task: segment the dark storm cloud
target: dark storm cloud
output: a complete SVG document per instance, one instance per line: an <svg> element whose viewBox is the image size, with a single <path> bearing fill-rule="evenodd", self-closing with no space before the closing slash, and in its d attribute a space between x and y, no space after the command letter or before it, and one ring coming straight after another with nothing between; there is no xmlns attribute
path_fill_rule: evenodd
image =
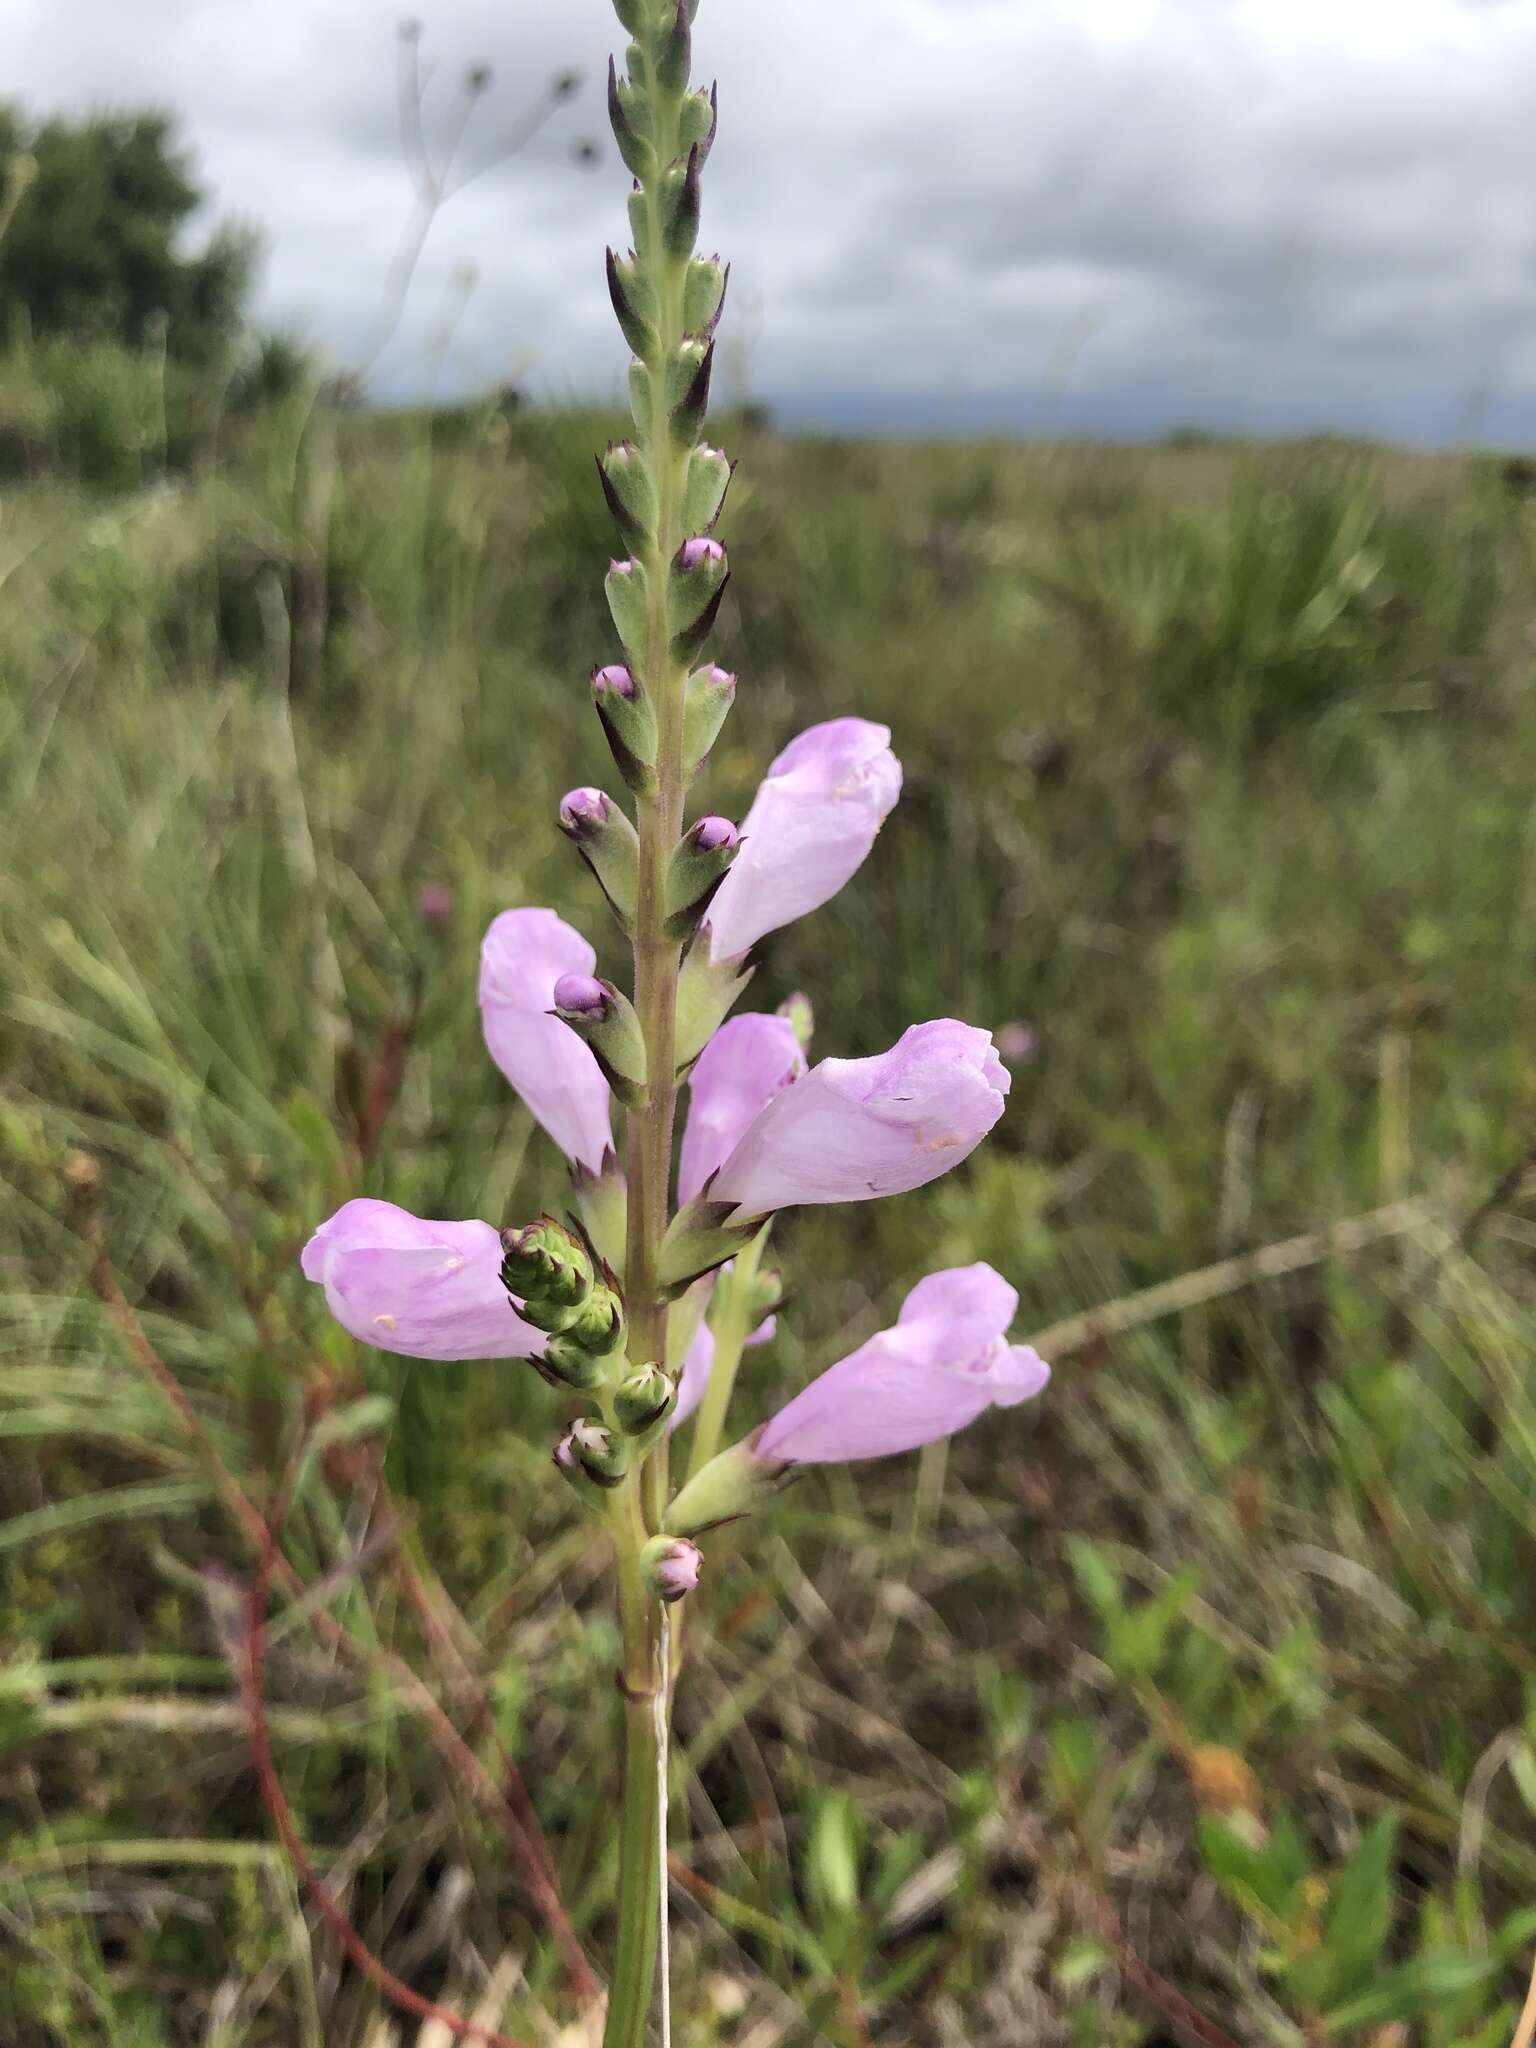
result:
<svg viewBox="0 0 1536 2048"><path fill-rule="evenodd" d="M1267 429L1332 425L1426 437L1476 431L1518 439L1536 426L1536 1L1102 0L1091 9L1043 0L704 0L698 55L722 76L725 122L709 176L707 233L736 263L726 375L793 416L868 425L1072 425L1144 432L1181 420ZM263 311L306 327L344 361L364 350L410 201L394 110L394 17L371 0L276 0L260 11L217 0L75 0L66 44L53 0L12 0L7 77L36 106L154 98L181 108L221 207L262 221L270 241ZM599 75L616 35L604 0L444 0L424 18L424 51L435 64L428 123L441 135L465 66L488 60L497 80L478 112L463 162L482 171L436 222L402 331L377 370L385 389L451 388L507 377L559 394L617 389L622 368L597 265L602 242L624 235L623 178L605 141L598 170L578 169L573 145L602 135ZM587 87L516 159L498 163L497 146L550 75L573 65Z"/></svg>

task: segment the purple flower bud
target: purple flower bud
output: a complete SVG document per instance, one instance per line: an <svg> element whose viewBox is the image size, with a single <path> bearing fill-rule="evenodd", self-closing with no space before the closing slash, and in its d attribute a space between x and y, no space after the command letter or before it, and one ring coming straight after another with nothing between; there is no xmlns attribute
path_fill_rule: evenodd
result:
<svg viewBox="0 0 1536 2048"><path fill-rule="evenodd" d="M685 541L680 549L678 559L680 567L686 572L693 572L707 565L714 566L724 563L726 551L722 544L710 537L696 536Z"/></svg>
<svg viewBox="0 0 1536 2048"><path fill-rule="evenodd" d="M593 669L591 680L592 688L598 696L610 695L631 702L637 694L637 685L631 670L625 664L610 664Z"/></svg>
<svg viewBox="0 0 1536 2048"><path fill-rule="evenodd" d="M732 822L718 815L706 815L698 820L691 829L689 836L699 851L712 852L737 845L741 836Z"/></svg>
<svg viewBox="0 0 1536 2048"><path fill-rule="evenodd" d="M603 982L595 977L581 974L565 974L556 981L553 991L553 1006L556 1011L585 1016L599 1016L608 1006L608 996Z"/></svg>
<svg viewBox="0 0 1536 2048"><path fill-rule="evenodd" d="M596 963L593 948L549 909L524 909L505 912L491 924L483 943L479 998L486 1041L491 1056L536 1119L569 1157L596 1173L612 1148L609 1087L591 1050L571 1028L550 1014L556 982L567 974L591 976Z"/></svg>
<svg viewBox="0 0 1536 2048"><path fill-rule="evenodd" d="M675 1604L698 1587L702 1568L702 1554L697 1545L685 1537L659 1535L646 1544L641 1556L641 1569L645 1582L656 1598L667 1604Z"/></svg>
<svg viewBox="0 0 1536 2048"><path fill-rule="evenodd" d="M422 1220L388 1202L355 1198L320 1225L303 1250L300 1263L306 1277L324 1288L328 1307L338 1322L361 1342L398 1355L423 1359L530 1358L542 1351L545 1337L521 1319L501 1280L502 1239L490 1223Z"/></svg>
<svg viewBox="0 0 1536 2048"><path fill-rule="evenodd" d="M454 905L454 895L450 887L442 882L428 881L421 884L417 898L418 915L423 923L431 927L443 927L451 921Z"/></svg>
<svg viewBox="0 0 1536 2048"><path fill-rule="evenodd" d="M573 838L579 839L590 831L603 826L608 822L612 809L611 801L602 790L588 786L572 790L563 798L559 810L560 828Z"/></svg>

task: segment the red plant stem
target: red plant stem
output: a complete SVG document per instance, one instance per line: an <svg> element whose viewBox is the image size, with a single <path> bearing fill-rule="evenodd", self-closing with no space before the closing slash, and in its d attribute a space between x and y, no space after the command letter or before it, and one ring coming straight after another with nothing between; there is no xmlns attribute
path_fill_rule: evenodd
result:
<svg viewBox="0 0 1536 2048"><path fill-rule="evenodd" d="M241 1691L248 1720L251 1755L261 1797L292 1867L352 1963L400 2009L447 2028L456 2038L488 2044L488 2048L531 2048L528 2044L427 2000L400 1980L375 1956L332 1897L306 1854L275 1769L262 1689L268 1591L277 1552L273 1526L263 1521L260 1548L247 1599L244 1653L240 1661Z"/></svg>
<svg viewBox="0 0 1536 2048"><path fill-rule="evenodd" d="M1103 1938L1113 1952L1122 1975L1154 2005L1175 2029L1203 2048L1239 2048L1239 2044L1221 2027L1205 2015L1176 1988L1151 1967L1130 1946L1113 1905L1105 1896L1093 1895L1093 1914Z"/></svg>

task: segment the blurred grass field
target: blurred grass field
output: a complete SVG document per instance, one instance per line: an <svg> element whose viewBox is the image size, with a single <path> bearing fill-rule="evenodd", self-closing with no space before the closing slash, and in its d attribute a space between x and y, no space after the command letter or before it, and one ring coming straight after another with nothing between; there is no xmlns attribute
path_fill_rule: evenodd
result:
<svg viewBox="0 0 1536 2048"><path fill-rule="evenodd" d="M718 657L742 675L738 711L699 800L739 817L769 756L806 723L851 710L890 722L907 790L859 880L819 916L770 940L750 1002L813 995L819 1052L869 1053L928 1015L1020 1026L1010 1115L969 1167L923 1194L781 1227L794 1300L740 1395L743 1425L890 1314L919 1272L985 1257L1021 1288L1021 1335L1310 1232L1296 1257L1236 1267L1109 1335L1070 1329L1048 1398L922 1459L819 1475L715 1547L679 1705L674 1945L679 2039L703 2044L1143 2044L1192 2040L1187 2002L1239 2043L1505 2048L1536 1944L1536 1223L1521 1188L1536 1132L1536 502L1521 464L1342 445L907 446L781 438L749 416L721 433L742 464L724 525L735 567ZM352 1348L298 1274L297 1246L338 1200L367 1191L431 1215L518 1219L563 1197L555 1161L482 1053L473 998L479 934L500 908L548 901L619 956L552 816L565 787L610 776L584 678L610 652L599 580L612 543L589 463L613 422L533 411L354 419L296 402L233 418L172 471L148 421L131 472L89 489L45 471L0 495L3 1365L0 1369L0 2042L366 2048L442 2042L351 1967L296 1885L258 1799L230 1657L251 1551L208 1460L264 1501L302 1418L330 1417L285 1532L309 1607L276 1596L265 1680L278 1767L314 1857L369 1947L422 1992L541 2044L588 2038L515 1856L444 1757L396 1656L419 1672L494 1774L513 1753L556 1850L565 1905L599 1969L610 1937L618 1719L600 1530L578 1521L546 1468L560 1402L519 1367L413 1367ZM200 1426L192 1434L89 1279L93 1238Z"/></svg>

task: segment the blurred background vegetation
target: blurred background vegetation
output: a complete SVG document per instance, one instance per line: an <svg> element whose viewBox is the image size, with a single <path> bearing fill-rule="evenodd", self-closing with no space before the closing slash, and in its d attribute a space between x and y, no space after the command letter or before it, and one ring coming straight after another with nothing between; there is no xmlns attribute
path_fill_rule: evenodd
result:
<svg viewBox="0 0 1536 2048"><path fill-rule="evenodd" d="M1062 1326L1049 1398L920 1460L818 1475L713 1549L679 1702L674 1945L680 2037L692 2043L1505 2046L1536 1937L1536 1388L1531 1379L1536 905L1536 469L1348 445L898 445L783 437L752 413L720 424L741 466L724 525L735 563L720 651L743 687L699 800L739 817L771 752L812 720L854 711L890 722L907 790L862 876L824 913L770 940L751 1001L813 994L819 1052L868 1053L935 1013L1009 1030L1014 1100L995 1141L934 1190L780 1228L793 1295L777 1344L751 1355L744 1422L889 1317L918 1272L986 1257L1022 1290L1021 1334ZM316 1864L373 1952L421 1991L533 2042L583 2042L579 1981L548 1937L496 1795L514 1758L553 1846L565 1908L599 1968L610 1936L617 1717L602 1540L548 1477L560 1400L515 1366L412 1367L353 1347L297 1273L297 1247L340 1199L370 1192L430 1215L516 1219L564 1199L556 1163L482 1053L473 998L480 932L507 905L551 902L619 956L551 818L567 785L610 778L584 679L611 652L599 580L612 540L589 464L618 421L489 401L428 413L365 413L292 342L242 331L243 239L176 255L190 190L163 124L117 120L33 133L10 117L9 234L0 249L0 912L3 1363L0 1367L0 2040L237 2048L441 2042L348 1960L272 1838L235 1679L252 1524L308 1427L264 1675L277 1766ZM1083 1313L1234 1259L1207 1281L1084 1327Z"/></svg>

